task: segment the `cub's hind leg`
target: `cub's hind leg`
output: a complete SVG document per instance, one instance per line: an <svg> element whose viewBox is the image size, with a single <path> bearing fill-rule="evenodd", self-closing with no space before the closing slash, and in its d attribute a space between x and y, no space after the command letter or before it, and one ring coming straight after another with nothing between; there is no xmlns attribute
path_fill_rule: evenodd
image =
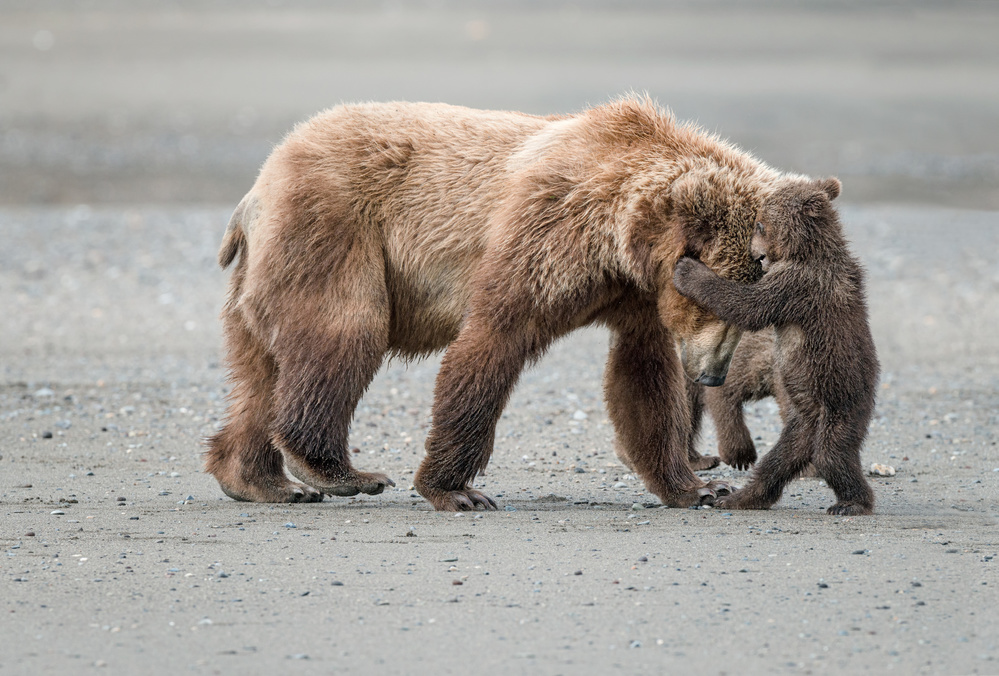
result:
<svg viewBox="0 0 999 676"><path fill-rule="evenodd" d="M796 478L808 464L811 459L815 441L815 423L807 420L799 414L793 414L788 416L780 437L775 445L756 465L750 481L744 488L718 500L716 506L728 509L768 509L779 500L786 485Z"/></svg>
<svg viewBox="0 0 999 676"><path fill-rule="evenodd" d="M820 425L816 441L816 449L814 463L817 472L833 490L838 501L826 511L830 514L841 515L857 515L872 514L874 505L874 494L870 484L864 474L860 456L860 451L867 428L867 415L862 421L848 420L831 421L825 418Z"/></svg>
<svg viewBox="0 0 999 676"><path fill-rule="evenodd" d="M259 502L317 502L322 500L322 493L309 486L292 481L286 474L281 453L271 442L270 426L272 417L273 393L276 383L276 364L250 332L238 310L229 305L223 315L232 390L229 396L227 419L222 429L210 438L205 456L206 470L216 478L225 494L237 500Z"/></svg>

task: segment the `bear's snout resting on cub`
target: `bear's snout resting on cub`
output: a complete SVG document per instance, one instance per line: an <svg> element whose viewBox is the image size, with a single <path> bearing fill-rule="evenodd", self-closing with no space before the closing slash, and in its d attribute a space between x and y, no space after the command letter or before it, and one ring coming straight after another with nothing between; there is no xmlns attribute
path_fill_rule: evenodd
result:
<svg viewBox="0 0 999 676"><path fill-rule="evenodd" d="M221 265L235 264L222 317L233 386L226 424L210 441L206 465L230 497L255 501L309 501L329 495L377 494L393 483L386 476L353 468L348 451L348 430L355 407L386 354L414 356L446 349L436 386L425 458L413 483L440 511L496 507L470 483L491 457L496 423L524 365L540 358L555 339L579 327L600 322L612 333L604 390L619 449L653 494L672 507L708 503L730 491L724 482L703 483L686 464L689 420L683 374L712 385L723 381L741 332L680 295L673 286L674 265L684 254L695 255L726 279L748 284L760 276L749 249L756 215L773 192L796 178L779 173L728 144L676 119L646 99L625 98L572 116L543 117L430 104L386 103L335 107L296 127L264 164L258 178L233 215L220 250Z"/></svg>

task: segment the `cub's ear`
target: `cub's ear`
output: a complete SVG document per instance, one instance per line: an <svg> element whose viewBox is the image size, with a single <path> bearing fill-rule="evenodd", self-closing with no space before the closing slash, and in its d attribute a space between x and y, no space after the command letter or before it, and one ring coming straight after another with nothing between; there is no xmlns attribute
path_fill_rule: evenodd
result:
<svg viewBox="0 0 999 676"><path fill-rule="evenodd" d="M840 194L841 187L841 183L835 176L827 179L813 181L810 191L807 187L806 192L801 204L801 210L804 215L811 217L817 217L827 205Z"/></svg>
<svg viewBox="0 0 999 676"><path fill-rule="evenodd" d="M816 181L817 186L826 193L830 201L835 199L840 195L841 191L842 185L838 178L834 177L830 177L826 179Z"/></svg>

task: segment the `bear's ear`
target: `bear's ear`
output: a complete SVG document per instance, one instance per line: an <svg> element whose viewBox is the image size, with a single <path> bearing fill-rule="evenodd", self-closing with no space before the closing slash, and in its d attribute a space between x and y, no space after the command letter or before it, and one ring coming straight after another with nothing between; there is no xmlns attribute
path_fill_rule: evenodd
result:
<svg viewBox="0 0 999 676"><path fill-rule="evenodd" d="M826 193L830 201L835 199L840 195L841 191L842 185L838 178L834 177L830 177L826 179L816 181L817 186Z"/></svg>

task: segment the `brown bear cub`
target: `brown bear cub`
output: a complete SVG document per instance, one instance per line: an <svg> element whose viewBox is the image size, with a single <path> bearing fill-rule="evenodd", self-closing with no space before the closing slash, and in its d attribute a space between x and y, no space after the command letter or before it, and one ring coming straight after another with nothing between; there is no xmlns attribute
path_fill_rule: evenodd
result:
<svg viewBox="0 0 999 676"><path fill-rule="evenodd" d="M862 267L848 250L832 201L841 192L838 179L783 186L761 211L751 243L751 254L760 262L765 275L756 283L742 284L721 278L697 259L684 258L676 265L674 281L678 291L744 331L759 331L771 325L775 330L774 357L775 375L786 399L784 428L776 445L761 460L747 486L715 502L721 508L766 509L778 501L786 484L801 474L810 462L835 493L838 501L827 510L829 514L851 515L872 513L874 494L862 471L860 452L874 408L879 367L868 321Z"/></svg>
<svg viewBox="0 0 999 676"><path fill-rule="evenodd" d="M779 172L696 127L681 123L647 99L625 98L569 116L538 117L519 113L402 102L337 106L296 127L265 162L254 185L235 210L218 255L222 267L234 266L222 317L233 389L226 424L209 442L205 465L232 498L256 501L316 501L327 495L378 494L393 483L384 475L352 466L347 437L355 407L386 356L416 357L446 349L437 381L425 457L412 483L437 510L494 509L496 503L470 484L491 458L497 421L523 367L541 358L555 339L594 322L610 328L611 344L605 375L605 393L619 448L650 491L671 507L707 504L730 491L725 481L704 482L693 473L687 459L690 423L684 377L715 385L723 381L742 332L678 293L672 283L675 262L690 252L727 279L749 283L761 276L749 246L757 214L776 189L802 180Z"/></svg>

